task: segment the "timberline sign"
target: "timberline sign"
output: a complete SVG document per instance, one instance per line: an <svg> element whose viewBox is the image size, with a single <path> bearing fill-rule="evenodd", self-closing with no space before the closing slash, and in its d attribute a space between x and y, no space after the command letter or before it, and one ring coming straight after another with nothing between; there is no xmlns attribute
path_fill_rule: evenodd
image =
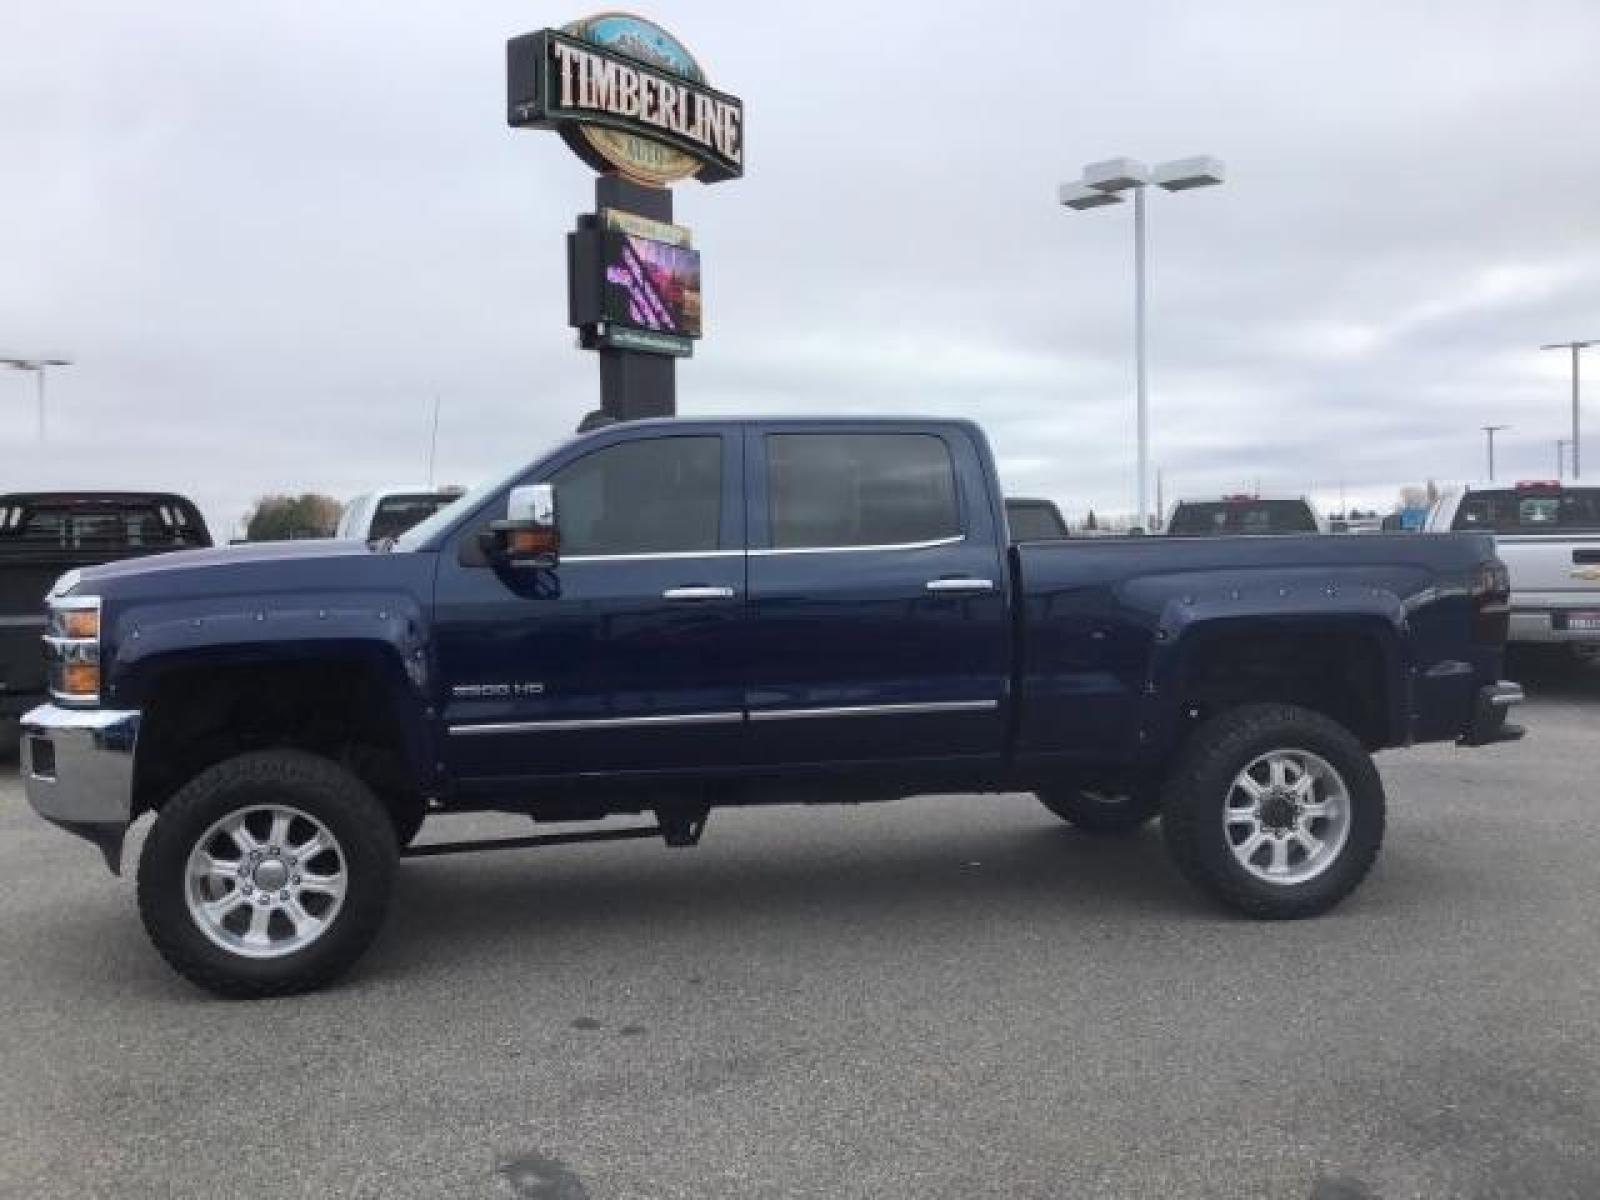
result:
<svg viewBox="0 0 1600 1200"><path fill-rule="evenodd" d="M508 41L508 122L514 127L554 128L583 160L600 172L617 172L638 183L661 187L692 175L707 183L741 177L743 170L743 113L741 100L707 87L701 67L676 38L652 22L626 14L608 13L575 22L561 30L547 29Z"/></svg>

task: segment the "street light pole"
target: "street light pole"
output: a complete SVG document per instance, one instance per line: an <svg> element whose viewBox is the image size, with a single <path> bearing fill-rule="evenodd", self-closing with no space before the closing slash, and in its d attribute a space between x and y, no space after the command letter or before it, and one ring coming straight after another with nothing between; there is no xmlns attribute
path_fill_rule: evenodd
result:
<svg viewBox="0 0 1600 1200"><path fill-rule="evenodd" d="M1571 371L1571 448L1573 477L1576 481L1581 475L1580 351L1597 343L1596 339L1543 345L1542 349L1566 349L1570 351Z"/></svg>
<svg viewBox="0 0 1600 1200"><path fill-rule="evenodd" d="M1059 185L1058 196L1059 203L1078 211L1122 202L1121 191L1134 191L1134 239L1137 474L1137 526L1149 528L1149 440L1146 332L1147 288L1145 190L1151 182L1172 193L1222 183L1224 176L1223 164L1217 159L1202 156L1160 164L1152 170L1136 160L1121 158L1086 165L1080 181Z"/></svg>
<svg viewBox="0 0 1600 1200"><path fill-rule="evenodd" d="M1487 437L1487 452L1488 478L1491 482L1495 480L1495 433L1511 428L1511 426L1504 424L1481 426Z"/></svg>
<svg viewBox="0 0 1600 1200"><path fill-rule="evenodd" d="M1149 448L1146 337L1146 268L1145 189L1139 186L1134 192L1135 257L1135 303L1137 470L1138 525L1149 529L1147 492Z"/></svg>
<svg viewBox="0 0 1600 1200"><path fill-rule="evenodd" d="M440 407L440 398L437 394L434 398L428 459L427 478L427 485L430 490L434 488L435 464Z"/></svg>
<svg viewBox="0 0 1600 1200"><path fill-rule="evenodd" d="M32 371L36 377L37 409L37 428L39 444L43 445L46 439L46 373L49 368L72 365L72 360L62 357L0 357L0 364L21 371Z"/></svg>
<svg viewBox="0 0 1600 1200"><path fill-rule="evenodd" d="M1570 443L1570 439L1556 439L1556 463L1557 469L1556 478L1559 482L1564 476L1565 449Z"/></svg>

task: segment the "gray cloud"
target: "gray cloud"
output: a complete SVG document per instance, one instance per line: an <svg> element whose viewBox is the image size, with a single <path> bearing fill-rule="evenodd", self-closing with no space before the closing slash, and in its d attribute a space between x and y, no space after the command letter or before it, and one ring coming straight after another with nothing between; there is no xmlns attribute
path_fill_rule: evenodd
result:
<svg viewBox="0 0 1600 1200"><path fill-rule="evenodd" d="M1591 4L1127 4L761 6L662 2L650 7L748 107L750 173L739 183L678 188L678 211L705 253L708 336L679 377L683 412L872 411L963 413L986 423L1014 490L1052 495L1073 512L1129 508L1132 458L1130 224L1125 208L1074 214L1053 204L1054 185L1087 161L1123 152L1155 159L1209 151L1229 162L1225 188L1151 199L1154 448L1173 492L1218 492L1250 483L1386 503L1401 482L1477 473L1483 421L1510 421L1502 456L1507 474L1547 475L1566 420L1565 362L1540 342L1600 334L1600 170L1589 125L1600 106L1600 12ZM596 366L565 329L563 233L592 197L590 173L551 136L506 130L501 117L504 38L583 13L515 4L124 5L24 3L0 52L0 138L9 168L0 199L0 328L5 346L71 349L80 363L52 380L52 442L34 446L28 379L0 373L0 453L6 485L145 485L187 489L226 526L262 491L321 487L339 495L423 473L431 398L443 397L439 476L468 483L563 436L596 400Z"/></svg>

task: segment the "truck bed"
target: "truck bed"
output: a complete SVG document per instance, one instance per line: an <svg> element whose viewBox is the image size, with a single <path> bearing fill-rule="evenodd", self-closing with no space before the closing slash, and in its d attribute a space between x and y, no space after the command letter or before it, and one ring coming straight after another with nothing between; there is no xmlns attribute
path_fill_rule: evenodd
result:
<svg viewBox="0 0 1600 1200"><path fill-rule="evenodd" d="M1467 719L1473 696L1462 647L1473 646L1469 593L1474 573L1494 555L1492 539L1479 533L1356 538L1325 536L1140 537L1019 544L1012 551L1017 575L1021 674L1015 683L1024 701L1018 744L1021 754L1062 743L1064 727L1081 752L1131 758L1142 740L1156 737L1149 720L1188 669L1178 657L1192 627L1242 630L1257 643L1282 630L1359 621L1414 661L1389 664L1395 677L1416 678L1411 704L1396 694L1386 743L1439 738ZM1500 668L1485 646L1473 668L1492 673Z"/></svg>

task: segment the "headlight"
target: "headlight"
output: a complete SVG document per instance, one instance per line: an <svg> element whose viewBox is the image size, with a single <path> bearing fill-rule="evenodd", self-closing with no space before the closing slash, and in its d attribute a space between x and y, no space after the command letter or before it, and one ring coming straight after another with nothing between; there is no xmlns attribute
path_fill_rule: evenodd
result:
<svg viewBox="0 0 1600 1200"><path fill-rule="evenodd" d="M64 704L92 705L98 702L100 690L100 646L101 612L99 596L67 596L54 598L50 601L49 628L44 641L49 670L49 687L56 700Z"/></svg>
<svg viewBox="0 0 1600 1200"><path fill-rule="evenodd" d="M100 632L100 612L97 606L93 608L52 609L51 632L56 636L68 639L98 640Z"/></svg>
<svg viewBox="0 0 1600 1200"><path fill-rule="evenodd" d="M92 701L98 699L100 676L98 663L71 662L63 664L57 677L58 685L57 690L63 697L77 701Z"/></svg>

